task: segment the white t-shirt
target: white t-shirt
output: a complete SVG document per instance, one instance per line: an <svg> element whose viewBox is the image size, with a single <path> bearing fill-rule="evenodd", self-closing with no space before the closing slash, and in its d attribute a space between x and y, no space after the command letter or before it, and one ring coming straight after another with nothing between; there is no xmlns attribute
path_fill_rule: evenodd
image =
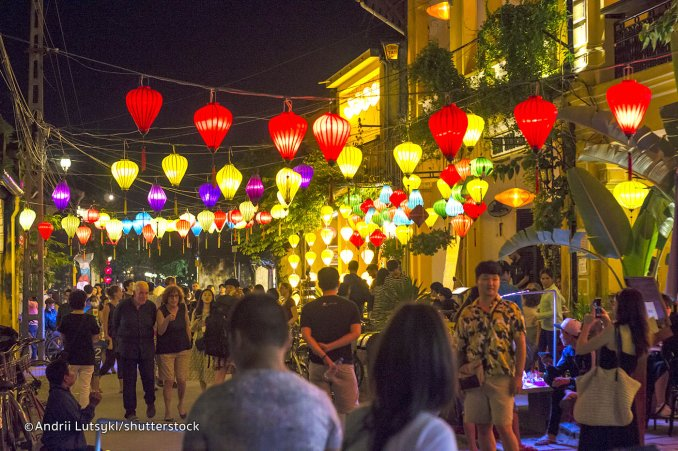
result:
<svg viewBox="0 0 678 451"><path fill-rule="evenodd" d="M390 438L383 451L458 451L454 433L450 426L443 420L434 414L427 412L421 412L398 433ZM346 430L345 451L358 451L369 450L369 433L363 429L364 420L370 409L369 405L360 408L349 414L346 424Z"/></svg>

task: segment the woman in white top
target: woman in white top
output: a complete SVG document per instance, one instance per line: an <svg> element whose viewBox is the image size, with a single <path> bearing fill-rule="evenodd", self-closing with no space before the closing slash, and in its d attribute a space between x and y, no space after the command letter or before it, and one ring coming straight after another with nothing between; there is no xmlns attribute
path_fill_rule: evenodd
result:
<svg viewBox="0 0 678 451"><path fill-rule="evenodd" d="M554 317L553 295L550 291L542 295L538 309L537 319L539 319L541 329L538 344L538 351L542 352L548 350L553 353L554 329ZM542 269L540 272L540 281L544 291L554 290L556 294L556 324L562 323L563 319L562 309L565 300L555 284L552 271L549 269Z"/></svg>
<svg viewBox="0 0 678 451"><path fill-rule="evenodd" d="M395 314L383 332L379 335L375 361L370 370L370 379L375 396L371 405L364 406L351 413L347 418L344 449L352 451L373 450L400 451L456 451L457 447L454 433L448 424L438 416L438 412L453 400L453 388L455 376L452 363L452 352L449 333L445 328L441 317L433 307L427 305L404 304Z"/></svg>

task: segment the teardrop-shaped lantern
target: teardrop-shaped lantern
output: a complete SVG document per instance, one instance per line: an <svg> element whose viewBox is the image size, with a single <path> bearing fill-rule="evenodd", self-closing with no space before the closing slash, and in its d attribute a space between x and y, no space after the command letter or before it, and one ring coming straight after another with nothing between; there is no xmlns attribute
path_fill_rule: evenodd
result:
<svg viewBox="0 0 678 451"><path fill-rule="evenodd" d="M554 104L545 100L540 96L535 95L520 103L514 109L514 115L518 126L529 145L536 152L542 148L557 119L558 110Z"/></svg>
<svg viewBox="0 0 678 451"><path fill-rule="evenodd" d="M67 180L61 180L55 187L52 193L52 198L53 202L58 210L63 210L68 207L70 199L70 189L66 181Z"/></svg>
<svg viewBox="0 0 678 451"><path fill-rule="evenodd" d="M282 219L288 216L290 211L278 203L271 208L271 216L275 219Z"/></svg>
<svg viewBox="0 0 678 451"><path fill-rule="evenodd" d="M187 211L180 216L180 219L186 220L190 225L192 227L194 226L196 222L196 218L194 215ZM149 221L147 222L150 222L150 216L148 217Z"/></svg>
<svg viewBox="0 0 678 451"><path fill-rule="evenodd" d="M453 103L440 109L429 118L429 128L433 136L441 151L448 161L452 161L456 155L460 148L468 126L468 121L467 114Z"/></svg>
<svg viewBox="0 0 678 451"><path fill-rule="evenodd" d="M332 113L325 113L316 120L313 125L313 133L326 160L331 166L334 165L349 138L351 130L350 123L339 115Z"/></svg>
<svg viewBox="0 0 678 451"><path fill-rule="evenodd" d="M451 195L451 188L443 179L439 178L436 182L436 185L443 199L449 199Z"/></svg>
<svg viewBox="0 0 678 451"><path fill-rule="evenodd" d="M253 174L250 178L246 186L245 190L248 197L253 204L257 205L263 196L265 189L262 180L258 174Z"/></svg>
<svg viewBox="0 0 678 451"><path fill-rule="evenodd" d="M147 199L150 206L153 211L159 212L163 209L165 204L167 200L167 196L161 185L153 184L150 189L148 195Z"/></svg>
<svg viewBox="0 0 678 451"><path fill-rule="evenodd" d="M249 201L246 201L239 204L239 211L241 212L243 221L248 222L253 219L256 212L256 208L253 203Z"/></svg>
<svg viewBox="0 0 678 451"><path fill-rule="evenodd" d="M199 195L202 201L206 208L213 208L217 203L221 195L220 188L216 185L208 182L200 185L199 188Z"/></svg>
<svg viewBox="0 0 678 451"><path fill-rule="evenodd" d="M307 121L290 110L282 113L270 119L268 125L270 136L275 146L278 150L283 160L288 161L293 160L302 142L308 127Z"/></svg>
<svg viewBox="0 0 678 451"><path fill-rule="evenodd" d="M652 94L650 89L646 86L632 79L625 79L618 84L611 86L606 93L607 102L620 128L628 138L634 135L640 126L651 101Z"/></svg>
<svg viewBox="0 0 678 451"><path fill-rule="evenodd" d="M348 264L353 258L354 252L348 249L345 249L340 252L340 257L344 264Z"/></svg>
<svg viewBox="0 0 678 451"><path fill-rule="evenodd" d="M144 238L148 244L151 244L155 237L156 233L152 226L148 224L144 226L142 230L142 234Z"/></svg>
<svg viewBox="0 0 678 451"><path fill-rule="evenodd" d="M283 168L276 174L276 184L285 201L288 205L291 203L300 187L301 181L301 176L296 172L288 168Z"/></svg>
<svg viewBox="0 0 678 451"><path fill-rule="evenodd" d="M306 243L309 247L312 247L315 243L317 238L315 233L311 232L308 232L304 234L304 239Z"/></svg>
<svg viewBox="0 0 678 451"><path fill-rule="evenodd" d="M364 263L368 265L373 261L375 253L370 249L366 248L366 249L362 251L360 255Z"/></svg>
<svg viewBox="0 0 678 451"><path fill-rule="evenodd" d="M82 246L86 245L90 238L92 233L92 231L88 226L82 225L76 229L76 235L79 241Z"/></svg>
<svg viewBox="0 0 678 451"><path fill-rule="evenodd" d="M49 222L48 221L44 221L40 223L39 223L37 227L39 233L43 239L45 241L49 240L50 237L54 230L54 226Z"/></svg>
<svg viewBox="0 0 678 451"><path fill-rule="evenodd" d="M462 203L452 198L447 201L446 208L446 213L448 217L453 217L464 213L464 209Z"/></svg>
<svg viewBox="0 0 678 451"><path fill-rule="evenodd" d="M92 224L98 221L100 214L99 210L93 207L90 207L86 212L86 214L84 218L85 221Z"/></svg>
<svg viewBox="0 0 678 451"><path fill-rule="evenodd" d="M317 255L315 252L311 251L307 251L305 254L305 260L309 267L311 267L316 260L317 256Z"/></svg>
<svg viewBox="0 0 678 451"><path fill-rule="evenodd" d="M108 237L112 244L116 245L122 236L123 230L123 225L121 221L116 219L112 219L107 221L105 227Z"/></svg>
<svg viewBox="0 0 678 451"><path fill-rule="evenodd" d="M362 159L362 153L359 148L351 146L345 146L337 159L337 164L345 180L352 180L360 166Z"/></svg>
<svg viewBox="0 0 678 451"><path fill-rule="evenodd" d="M31 227L36 217L36 212L26 206L22 211L19 216L19 223L23 229L26 233Z"/></svg>
<svg viewBox="0 0 678 451"><path fill-rule="evenodd" d="M301 279L300 280L300 276L295 273L288 275L288 282L292 288L296 288L299 284Z"/></svg>
<svg viewBox="0 0 678 451"><path fill-rule="evenodd" d="M466 215L462 214L451 219L451 224L454 231L457 236L462 237L466 236L470 228L473 224L473 219Z"/></svg>
<svg viewBox="0 0 678 451"><path fill-rule="evenodd" d="M424 202L423 197L421 193L418 189L414 189L416 190L412 190L408 199L408 203L407 205L410 210L415 208L415 207L420 205L423 206Z"/></svg>
<svg viewBox="0 0 678 451"><path fill-rule="evenodd" d="M322 240L325 244L325 245L329 246L334 238L335 234L335 233L334 229L328 227L324 227L326 228L321 229L320 234Z"/></svg>
<svg viewBox="0 0 678 451"><path fill-rule="evenodd" d="M176 228L178 233L182 239L186 238L191 228L191 223L183 219L179 219L176 224Z"/></svg>
<svg viewBox="0 0 678 451"><path fill-rule="evenodd" d="M422 156L422 148L418 145L408 141L400 144L394 148L393 154L396 162L404 175L408 176L414 172Z"/></svg>
<svg viewBox="0 0 678 451"><path fill-rule="evenodd" d="M223 195L225 200L229 201L233 199L242 180L242 173L233 165L229 163L223 166L221 170L217 173L216 178L217 183Z"/></svg>
<svg viewBox="0 0 678 451"><path fill-rule="evenodd" d="M444 219L447 218L446 210L447 200L443 199L440 199L434 203L433 208L434 212L440 217Z"/></svg>
<svg viewBox="0 0 678 451"><path fill-rule="evenodd" d="M489 184L485 181L481 179L474 179L467 182L466 187L468 191L469 195L474 202L478 203L482 202L486 194L489 187Z"/></svg>
<svg viewBox="0 0 678 451"><path fill-rule="evenodd" d="M206 146L214 153L216 152L223 141L231 126L233 120L232 113L226 108L221 105L216 101L212 101L195 112L194 117L194 123L202 138Z"/></svg>
<svg viewBox="0 0 678 451"><path fill-rule="evenodd" d="M220 233L226 223L227 219L227 217L226 213L221 210L217 210L214 214L214 222L218 230Z"/></svg>
<svg viewBox="0 0 678 451"><path fill-rule="evenodd" d="M334 257L334 252L330 249L326 249L321 252L321 259L323 262L325 266L330 266Z"/></svg>
<svg viewBox="0 0 678 451"><path fill-rule="evenodd" d="M404 187L407 192L411 192L413 190L417 190L420 188L422 181L420 177L415 174L413 174L408 177L403 177L403 185Z"/></svg>
<svg viewBox="0 0 678 451"><path fill-rule="evenodd" d="M325 226L329 226L332 220L334 215L334 211L332 207L327 205L326 205L322 207L321 206L320 215L321 219Z"/></svg>
<svg viewBox="0 0 678 451"><path fill-rule="evenodd" d="M512 188L495 195L494 199L502 204L506 205L513 208L520 208L529 204L536 198L535 194L521 188Z"/></svg>
<svg viewBox="0 0 678 451"><path fill-rule="evenodd" d="M302 189L308 188L313 177L314 172L313 167L303 164L297 166L292 169L301 175L302 181L300 187Z"/></svg>
<svg viewBox="0 0 678 451"><path fill-rule="evenodd" d="M177 154L174 152L167 156L162 161L162 169L172 186L178 186L186 173L188 166L188 160L184 156Z"/></svg>
<svg viewBox="0 0 678 451"><path fill-rule="evenodd" d="M168 225L169 221L166 219L162 217L156 217L154 221L156 232L158 239L162 239L164 235L168 230Z"/></svg>
<svg viewBox="0 0 678 451"><path fill-rule="evenodd" d="M202 210L197 216L197 221L201 226L203 230L209 231L215 219L215 214L208 210Z"/></svg>
<svg viewBox="0 0 678 451"><path fill-rule="evenodd" d="M470 150L474 148L477 143L482 135L485 126L485 122L483 118L471 113L467 113L468 122L468 126L465 134L463 140L464 145Z"/></svg>
<svg viewBox="0 0 678 451"><path fill-rule="evenodd" d="M292 254L288 256L288 262L290 266L293 270L296 270L301 260L300 256L296 254Z"/></svg>
<svg viewBox="0 0 678 451"><path fill-rule="evenodd" d="M157 91L147 86L140 86L126 93L126 106L136 125L140 133L144 135L149 131L161 108L163 103L162 95Z"/></svg>
<svg viewBox="0 0 678 451"><path fill-rule="evenodd" d="M100 230L104 230L105 229L107 224L111 219L110 215L109 214L105 212L101 212L98 219L94 224L96 228Z"/></svg>
<svg viewBox="0 0 678 451"><path fill-rule="evenodd" d="M69 239L73 238L81 221L77 216L72 215L68 215L62 219L61 224L63 229L66 233Z"/></svg>
<svg viewBox="0 0 678 451"><path fill-rule="evenodd" d="M298 245L300 241L300 237L296 234L293 234L288 237L288 241L290 245L292 248L296 248Z"/></svg>

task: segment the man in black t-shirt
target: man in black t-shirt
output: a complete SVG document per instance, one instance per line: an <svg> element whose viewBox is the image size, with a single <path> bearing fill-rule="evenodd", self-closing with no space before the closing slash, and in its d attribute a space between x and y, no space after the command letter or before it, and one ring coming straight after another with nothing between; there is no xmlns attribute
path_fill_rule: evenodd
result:
<svg viewBox="0 0 678 451"><path fill-rule="evenodd" d="M345 415L358 406L358 386L353 363L351 344L361 335L360 313L355 303L337 295L339 284L339 274L335 268L327 267L318 271L318 285L323 291L323 296L309 303L302 309L300 325L303 337L311 348L309 375L309 380L322 389L330 396L334 392L334 404L339 415Z"/></svg>
<svg viewBox="0 0 678 451"><path fill-rule="evenodd" d="M371 295L367 282L357 274L359 267L359 262L354 260L348 263L349 274L345 275L342 283L339 288L338 295L345 297L357 304L360 313L362 316L364 304L370 301Z"/></svg>

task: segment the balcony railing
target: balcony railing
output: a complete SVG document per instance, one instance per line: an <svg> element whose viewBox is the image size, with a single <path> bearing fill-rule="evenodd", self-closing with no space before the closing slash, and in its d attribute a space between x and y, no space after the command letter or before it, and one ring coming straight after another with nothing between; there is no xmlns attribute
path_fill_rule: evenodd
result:
<svg viewBox="0 0 678 451"><path fill-rule="evenodd" d="M671 55L646 61L640 61L670 52L670 46L667 44L660 44L653 50L651 46L643 49L643 44L639 37L644 24L650 24L656 21L662 14L666 13L670 6L671 0L663 1L656 5L631 17L623 19L615 23L614 28L614 34L615 42L614 47L615 63L616 65L628 63L632 63L634 70L638 71L662 64L671 60ZM624 66L615 67L615 76L619 77L623 76Z"/></svg>

